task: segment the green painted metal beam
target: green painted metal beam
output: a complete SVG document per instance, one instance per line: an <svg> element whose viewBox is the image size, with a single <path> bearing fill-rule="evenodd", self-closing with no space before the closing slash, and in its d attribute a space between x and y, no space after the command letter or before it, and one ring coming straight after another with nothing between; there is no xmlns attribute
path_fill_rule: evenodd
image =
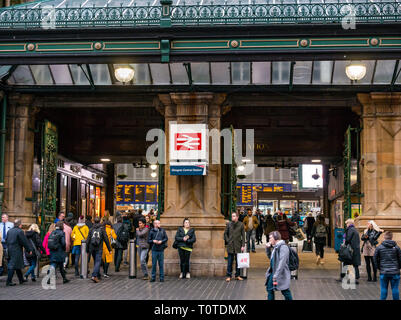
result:
<svg viewBox="0 0 401 320"><path fill-rule="evenodd" d="M1 128L0 135L1 133L0 146L0 215L1 217L3 207L4 191L4 177L5 157L5 153L6 131L6 125L7 103L7 96L4 92L3 94L4 94L2 102L1 121Z"/></svg>

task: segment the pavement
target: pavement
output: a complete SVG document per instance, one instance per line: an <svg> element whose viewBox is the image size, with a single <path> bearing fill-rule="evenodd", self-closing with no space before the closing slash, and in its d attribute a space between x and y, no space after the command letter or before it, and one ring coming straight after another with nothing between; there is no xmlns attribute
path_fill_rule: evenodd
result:
<svg viewBox="0 0 401 320"><path fill-rule="evenodd" d="M111 267L110 278L101 280L97 285L89 279L75 278L73 268L67 269L68 277L72 282L63 285L60 274L56 282L56 289L43 289L42 284L43 275L35 282L30 281L10 288L5 286L6 276L0 277L0 300L143 300L266 300L265 277L265 272L268 265L268 260L264 252L265 244L256 246L256 253L250 253L251 267L248 271L248 276L246 280L225 282L225 278L201 278L181 279L166 275L164 283L157 281L153 283L139 279L128 279L128 266L123 266L119 273L115 273L113 264ZM294 300L378 300L380 296L380 289L379 282L368 282L364 265L360 266L361 276L360 283L355 289L342 287L342 283L335 280L339 278L340 266L333 249L326 249L325 264L317 266L315 253L299 253L300 265L298 280L291 280L291 289ZM277 291L276 300L283 300L281 293ZM14 282L18 281L15 274ZM140 268L137 274L141 276ZM391 289L389 293L391 300Z"/></svg>

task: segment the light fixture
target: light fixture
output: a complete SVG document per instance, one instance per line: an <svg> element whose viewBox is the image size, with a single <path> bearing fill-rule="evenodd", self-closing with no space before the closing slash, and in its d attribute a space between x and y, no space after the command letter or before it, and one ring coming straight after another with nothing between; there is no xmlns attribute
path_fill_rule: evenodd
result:
<svg viewBox="0 0 401 320"><path fill-rule="evenodd" d="M295 180L293 180L292 183L293 185L297 185L297 181Z"/></svg>
<svg viewBox="0 0 401 320"><path fill-rule="evenodd" d="M241 162L246 163L251 162L251 160L249 159L245 159L247 158L241 160L243 161Z"/></svg>
<svg viewBox="0 0 401 320"><path fill-rule="evenodd" d="M107 158L101 158L103 159L99 159L103 162L109 162L112 160Z"/></svg>
<svg viewBox="0 0 401 320"><path fill-rule="evenodd" d="M349 79L353 81L357 81L362 79L366 74L366 65L362 63L355 62L351 62L350 64L346 66L345 71L346 74Z"/></svg>
<svg viewBox="0 0 401 320"><path fill-rule="evenodd" d="M157 176L156 172L152 172L151 175L152 178L155 178Z"/></svg>
<svg viewBox="0 0 401 320"><path fill-rule="evenodd" d="M316 173L312 175L312 177L314 180L318 180L320 177L319 173L318 175L318 170L316 167Z"/></svg>
<svg viewBox="0 0 401 320"><path fill-rule="evenodd" d="M152 164L151 166L150 164L150 168L153 170L156 170L157 169L157 165L156 164Z"/></svg>
<svg viewBox="0 0 401 320"><path fill-rule="evenodd" d="M135 71L132 67L126 64L124 65L116 65L115 68L115 76L118 81L124 83L130 82L134 77Z"/></svg>
<svg viewBox="0 0 401 320"><path fill-rule="evenodd" d="M243 165L239 165L241 166L238 166L238 171L244 171L245 167Z"/></svg>
<svg viewBox="0 0 401 320"><path fill-rule="evenodd" d="M319 159L314 159L310 161L313 163L321 163L321 160Z"/></svg>

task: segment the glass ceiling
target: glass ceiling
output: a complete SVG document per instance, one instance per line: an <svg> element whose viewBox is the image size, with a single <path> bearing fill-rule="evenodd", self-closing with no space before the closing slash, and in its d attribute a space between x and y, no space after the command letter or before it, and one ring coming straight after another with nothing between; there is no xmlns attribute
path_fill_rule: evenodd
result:
<svg viewBox="0 0 401 320"><path fill-rule="evenodd" d="M255 62L204 62L183 64L179 63L160 64L156 63L144 64L130 64L135 71L134 79L128 85L138 86L145 85L163 86L170 85L224 85L258 85L262 86L277 85L321 85L333 86L340 85L391 85L394 78L394 84L401 84L401 65L399 60L368 60L362 61L367 67L366 75L362 80L352 83L345 73L345 67L351 61L297 61L293 66L293 73L290 61L281 62L277 61ZM10 66L0 66L0 78L11 86L97 86L124 85L114 77L114 64L91 64L85 65L70 64L68 65L18 65L10 75Z"/></svg>

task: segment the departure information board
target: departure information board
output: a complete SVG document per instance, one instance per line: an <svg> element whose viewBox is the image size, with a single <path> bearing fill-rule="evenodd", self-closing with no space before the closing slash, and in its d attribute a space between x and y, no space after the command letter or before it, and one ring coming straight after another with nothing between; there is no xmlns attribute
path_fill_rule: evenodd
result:
<svg viewBox="0 0 401 320"><path fill-rule="evenodd" d="M124 201L124 185L120 184L117 184L116 187L116 202L120 202Z"/></svg>
<svg viewBox="0 0 401 320"><path fill-rule="evenodd" d="M116 186L116 204L120 205L137 204L157 204L157 200L158 190L157 188L158 184L153 182L127 182L119 181Z"/></svg>
<svg viewBox="0 0 401 320"><path fill-rule="evenodd" d="M270 183L272 184L266 183L238 183L237 186L238 195L237 199L238 199L237 205L243 205L248 206L253 205L254 198L254 194L258 191L269 192L292 192L292 184L276 184Z"/></svg>

